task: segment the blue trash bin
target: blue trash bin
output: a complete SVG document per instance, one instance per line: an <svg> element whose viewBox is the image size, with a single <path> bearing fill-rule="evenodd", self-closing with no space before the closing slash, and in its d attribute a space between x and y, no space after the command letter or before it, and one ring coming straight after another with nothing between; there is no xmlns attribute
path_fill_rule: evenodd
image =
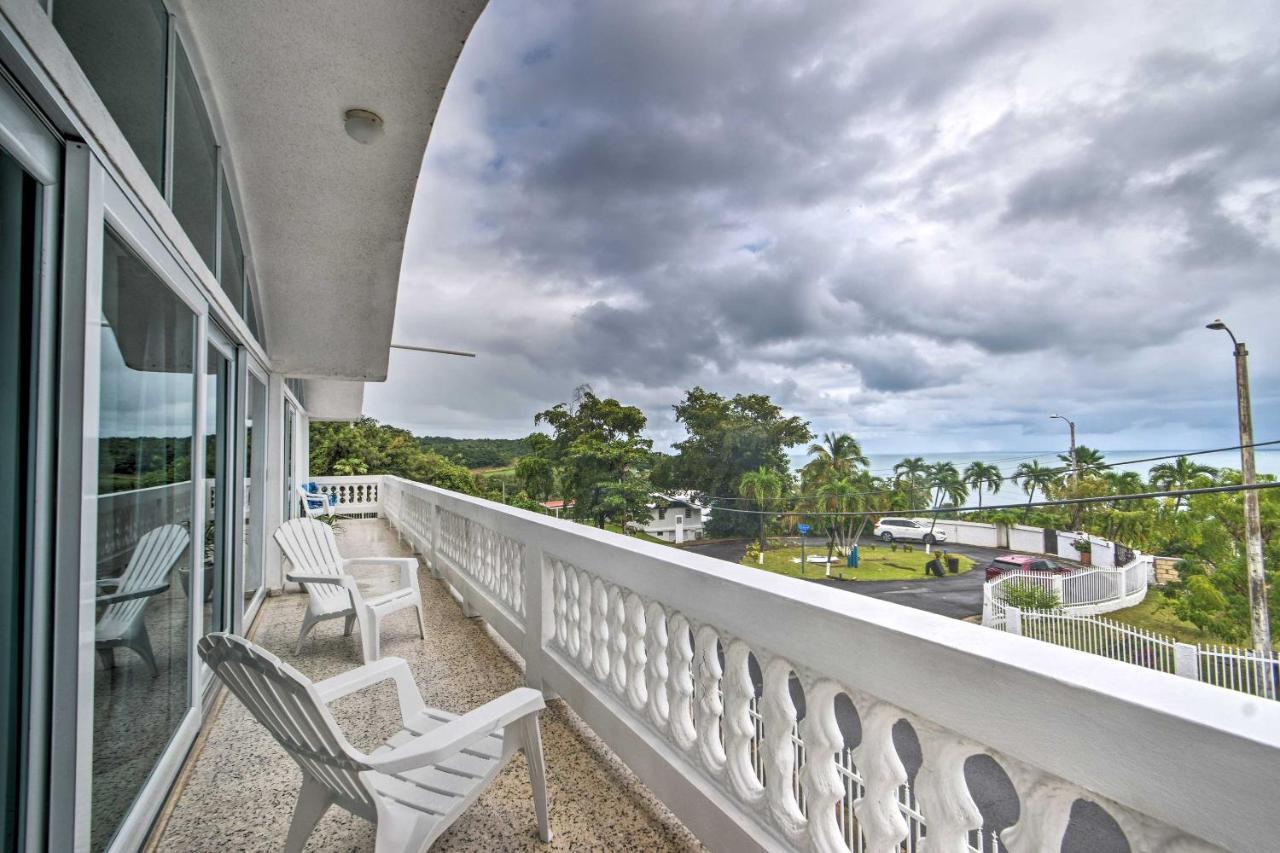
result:
<svg viewBox="0 0 1280 853"><path fill-rule="evenodd" d="M859 564L859 553L858 546L854 545L850 551L847 558L847 566L850 568L858 568Z"/></svg>

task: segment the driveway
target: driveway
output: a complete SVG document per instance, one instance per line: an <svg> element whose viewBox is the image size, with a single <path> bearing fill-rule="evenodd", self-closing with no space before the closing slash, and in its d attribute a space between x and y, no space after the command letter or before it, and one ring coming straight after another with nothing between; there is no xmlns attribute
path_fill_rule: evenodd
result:
<svg viewBox="0 0 1280 853"><path fill-rule="evenodd" d="M889 601L953 618L962 619L981 615L982 609L983 567L998 555L1010 553L1009 549L996 549L965 545L949 545L944 548L950 553L969 557L975 561L975 568L962 574L916 581L847 581L813 578L812 582ZM736 563L740 562L745 553L747 541L731 541L686 546L687 550ZM826 539L809 537L805 545L816 553L825 553ZM859 544L885 546L876 540L864 537Z"/></svg>

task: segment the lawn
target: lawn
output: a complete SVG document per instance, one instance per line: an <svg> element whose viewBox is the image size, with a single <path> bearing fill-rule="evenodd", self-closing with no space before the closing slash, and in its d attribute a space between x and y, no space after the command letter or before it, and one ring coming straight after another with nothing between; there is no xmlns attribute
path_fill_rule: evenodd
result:
<svg viewBox="0 0 1280 853"><path fill-rule="evenodd" d="M668 545L672 545L672 543L650 535L642 531L634 531L630 532L624 531L621 525L613 523L606 523L605 529L611 532L623 535L627 535L633 538L654 543Z"/></svg>
<svg viewBox="0 0 1280 853"><path fill-rule="evenodd" d="M848 580L924 580L933 576L925 574L924 566L934 557L920 548L908 552L902 550L892 551L888 546L865 547L860 548L860 565L858 569L849 569L842 560L831 565L831 578ZM766 551L763 567L753 558L744 558L743 565L795 577L816 578L825 576L826 568L821 564L807 563L801 573L801 564L793 561L800 558L801 549L797 547ZM973 561L966 557L956 555L960 562L960 573L966 572L973 567ZM806 557L826 555L825 548L806 548Z"/></svg>
<svg viewBox="0 0 1280 853"><path fill-rule="evenodd" d="M1104 614L1104 618L1163 635L1170 636L1179 641L1191 644L1205 643L1241 646L1241 644L1223 641L1208 633L1202 632L1192 624L1178 619L1173 610L1172 604L1159 590L1151 589L1141 603L1133 607ZM1273 643L1273 647L1280 649L1280 641Z"/></svg>

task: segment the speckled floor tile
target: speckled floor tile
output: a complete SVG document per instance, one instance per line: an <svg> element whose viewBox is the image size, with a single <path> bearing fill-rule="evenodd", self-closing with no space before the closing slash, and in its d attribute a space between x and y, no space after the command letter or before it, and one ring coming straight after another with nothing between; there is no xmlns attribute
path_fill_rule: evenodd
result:
<svg viewBox="0 0 1280 853"><path fill-rule="evenodd" d="M491 786L431 849L440 851L577 850L701 850L701 845L561 701L552 701L541 718L554 840L547 846L538 841L524 756L517 755ZM190 852L235 850L258 851L281 849L302 777L296 765L233 696L227 698L213 722L154 850ZM443 585L421 570L427 640L419 640L412 610L401 611L382 622L382 655L406 658L427 703L460 714L522 684L521 670L478 619L467 619ZM288 594L266 600L255 640L314 680L325 678L360 665L357 637L342 637L340 619L320 624L296 656L293 649L306 605L305 594ZM382 684L330 706L348 738L359 748L370 748L398 728L398 712L391 684ZM336 807L329 810L309 839L307 851L372 851L373 825ZM349 555L402 555L408 552L382 520L344 520L339 546ZM363 571L360 582L374 592L394 578L394 569L375 568Z"/></svg>

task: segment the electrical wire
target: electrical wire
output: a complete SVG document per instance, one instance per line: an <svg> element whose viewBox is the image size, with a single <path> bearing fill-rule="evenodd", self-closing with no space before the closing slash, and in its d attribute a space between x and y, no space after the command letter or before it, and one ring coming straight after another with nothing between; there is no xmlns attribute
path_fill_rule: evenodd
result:
<svg viewBox="0 0 1280 853"><path fill-rule="evenodd" d="M849 517L890 516L896 517L914 514L929 514L933 515L959 513L985 512L1010 509L1014 510L1078 505L1171 497L1176 498L1207 494L1228 493L1247 491L1258 491L1280 487L1280 481L1207 487L1187 489L1063 499L961 508L947 507L934 507L887 511L878 510L800 513L813 515ZM754 510L715 506L711 510L716 513L725 512L752 515L784 515L795 511L781 510Z"/></svg>
<svg viewBox="0 0 1280 853"><path fill-rule="evenodd" d="M1091 466L1091 470L1108 470L1122 466L1216 453L1244 449L1280 445L1280 439L1251 444L1176 453L1161 456L1149 457L1112 462ZM843 497L870 497L896 494L896 490L879 489L865 492L851 493ZM703 495L704 499L711 502L726 501L740 501L755 502L757 499L738 496L723 496ZM1073 469L1070 465L1059 468L1044 469L1041 473L1048 476L1070 473ZM780 500L799 501L820 497L819 495L795 495L782 498ZM1022 476L1015 473L992 479L1002 482L1022 480ZM1042 455L1031 457L1023 457L1029 459L1040 458ZM1016 459L996 461L1017 461Z"/></svg>

